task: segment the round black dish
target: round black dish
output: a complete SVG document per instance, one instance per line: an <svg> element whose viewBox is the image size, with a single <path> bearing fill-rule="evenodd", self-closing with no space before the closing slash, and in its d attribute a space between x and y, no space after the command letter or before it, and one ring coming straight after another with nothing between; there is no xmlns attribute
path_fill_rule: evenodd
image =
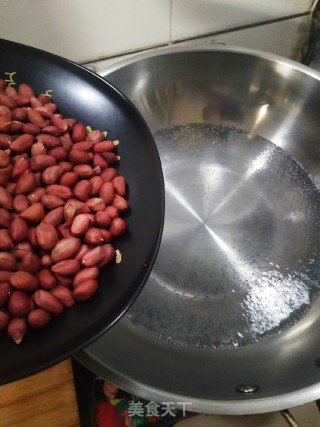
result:
<svg viewBox="0 0 320 427"><path fill-rule="evenodd" d="M128 184L128 192L127 196L130 209L125 218L127 226L127 232L115 241L115 248L122 252L122 263L105 266L99 277L99 289L95 295L87 301L79 303L56 318L42 330L28 330L21 344L17 345L2 332L0 338L0 384L19 379L49 367L69 357L92 342L115 323L125 312L140 292L150 273L160 244L164 215L164 187L160 160L152 135L143 118L133 105L123 94L102 78L87 69L61 57L30 47L5 40L0 40L0 78L9 79L11 75L16 84L27 83L39 94L51 89L53 99L64 117L74 117L95 129L107 130L109 139L119 139L120 143L117 149L121 159L117 167L120 173L124 175Z"/></svg>

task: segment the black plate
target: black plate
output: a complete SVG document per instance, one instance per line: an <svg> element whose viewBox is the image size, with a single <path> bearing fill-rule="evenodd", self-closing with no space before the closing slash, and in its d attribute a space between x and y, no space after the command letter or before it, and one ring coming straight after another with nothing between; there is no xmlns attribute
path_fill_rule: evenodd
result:
<svg viewBox="0 0 320 427"><path fill-rule="evenodd" d="M74 117L95 129L107 130L110 139L119 139L118 154L122 157L117 167L120 173L124 175L128 184L128 201L131 209L126 215L127 231L123 236L117 239L114 246L122 252L122 262L105 267L99 277L99 290L90 300L79 303L56 318L42 330L28 330L21 344L17 345L2 332L0 339L0 383L6 383L24 377L58 363L86 346L103 333L121 317L137 296L145 283L150 273L159 247L163 225L164 209L164 190L161 166L157 150L152 136L143 118L133 105L122 93L96 74L72 62L52 54L40 50L4 40L0 40L0 78L12 79L18 84L24 82L30 84L38 95L52 89L52 96L60 111L66 117Z"/></svg>

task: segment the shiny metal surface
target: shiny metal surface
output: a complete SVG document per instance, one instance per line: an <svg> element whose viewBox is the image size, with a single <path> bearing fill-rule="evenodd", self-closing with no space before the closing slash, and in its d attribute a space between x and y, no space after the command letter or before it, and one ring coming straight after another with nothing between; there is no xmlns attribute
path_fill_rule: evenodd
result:
<svg viewBox="0 0 320 427"><path fill-rule="evenodd" d="M130 391L153 400L192 401L193 409L200 412L230 414L265 412L295 406L320 397L320 370L315 361L320 357L320 284L320 161L320 74L296 63L265 53L235 48L215 47L203 50L164 49L153 55L140 55L118 64L103 73L107 79L125 93L139 109L153 132L161 158L166 188L166 214L162 242L154 268L146 286L126 317L80 355L79 359L96 372ZM255 393L238 393L238 384L255 384Z"/></svg>

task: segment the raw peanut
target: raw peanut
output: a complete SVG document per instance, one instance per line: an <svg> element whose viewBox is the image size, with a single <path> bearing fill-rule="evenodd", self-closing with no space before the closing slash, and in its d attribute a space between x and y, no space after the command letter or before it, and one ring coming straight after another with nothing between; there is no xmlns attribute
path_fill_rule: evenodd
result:
<svg viewBox="0 0 320 427"><path fill-rule="evenodd" d="M13 247L13 242L7 229L0 229L0 250L3 251L10 251Z"/></svg>
<svg viewBox="0 0 320 427"><path fill-rule="evenodd" d="M60 178L60 182L59 180L60 185L64 185L70 188L74 187L78 180L78 176L76 173L72 172L65 172Z"/></svg>
<svg viewBox="0 0 320 427"><path fill-rule="evenodd" d="M5 186L7 185L10 178L12 169L12 165L10 163L7 167L3 168L0 169L0 184L1 186Z"/></svg>
<svg viewBox="0 0 320 427"><path fill-rule="evenodd" d="M88 199L85 204L89 208L91 212L95 212L102 211L104 210L106 206L105 201L101 198L96 197L94 198Z"/></svg>
<svg viewBox="0 0 320 427"><path fill-rule="evenodd" d="M34 108L39 107L43 105L41 101L36 97L35 96L31 96L30 100L30 104L32 108Z"/></svg>
<svg viewBox="0 0 320 427"><path fill-rule="evenodd" d="M11 130L11 122L12 124L11 118L11 114L0 115L0 132L8 133L12 133Z"/></svg>
<svg viewBox="0 0 320 427"><path fill-rule="evenodd" d="M65 222L64 224L60 224L58 228L57 229L58 234L59 238L67 238L72 236L70 228Z"/></svg>
<svg viewBox="0 0 320 427"><path fill-rule="evenodd" d="M0 283L0 306L3 306L8 300L12 292L10 284L7 282L4 282Z"/></svg>
<svg viewBox="0 0 320 427"><path fill-rule="evenodd" d="M13 273L10 271L8 271L0 270L0 283L9 281L10 278Z"/></svg>
<svg viewBox="0 0 320 427"><path fill-rule="evenodd" d="M101 153L114 151L115 146L112 140L106 140L104 141L98 142L94 144L93 149L94 153Z"/></svg>
<svg viewBox="0 0 320 427"><path fill-rule="evenodd" d="M20 132L22 127L22 123L17 121L12 121L10 124L10 128L9 132L12 134L16 134Z"/></svg>
<svg viewBox="0 0 320 427"><path fill-rule="evenodd" d="M73 144L72 149L73 150L87 151L91 151L92 145L93 147L93 142L87 141L86 140Z"/></svg>
<svg viewBox="0 0 320 427"><path fill-rule="evenodd" d="M75 300L74 300L72 291L71 291L66 287L61 285L56 287L51 291L51 294L55 296L65 307L71 307L75 304Z"/></svg>
<svg viewBox="0 0 320 427"><path fill-rule="evenodd" d="M45 194L41 197L41 201L45 207L46 208L49 210L64 206L65 202L64 200L59 197L50 195L49 194Z"/></svg>
<svg viewBox="0 0 320 427"><path fill-rule="evenodd" d="M30 297L27 296L26 293L18 290L19 291L14 291L10 296L8 302L8 310L11 315L15 317L24 317L30 312L31 306L31 302Z"/></svg>
<svg viewBox="0 0 320 427"><path fill-rule="evenodd" d="M42 176L41 172L35 172L34 177L35 175L35 183L36 187L41 187L42 183Z"/></svg>
<svg viewBox="0 0 320 427"><path fill-rule="evenodd" d="M55 158L57 162L65 161L68 157L68 152L65 147L60 146L59 147L51 148L53 149L49 150L48 154Z"/></svg>
<svg viewBox="0 0 320 427"><path fill-rule="evenodd" d="M42 128L48 125L48 121L43 118L39 112L34 109L30 107L31 108L27 108L27 117L30 122Z"/></svg>
<svg viewBox="0 0 320 427"><path fill-rule="evenodd" d="M97 280L91 279L90 279L80 283L77 287L74 288L73 292L73 296L76 301L82 301L86 300L92 296L96 291L98 288L98 284Z"/></svg>
<svg viewBox="0 0 320 427"><path fill-rule="evenodd" d="M39 258L35 253L31 252L30 252L23 256L20 263L19 264L19 271L24 271L33 274L35 274L40 270L41 266L41 262Z"/></svg>
<svg viewBox="0 0 320 427"><path fill-rule="evenodd" d="M104 229L100 229L101 236L103 239L103 240L105 243L108 242L112 239L112 235L110 231Z"/></svg>
<svg viewBox="0 0 320 427"><path fill-rule="evenodd" d="M35 137L36 141L41 141L45 146L48 150L52 149L52 148L61 146L61 142L59 138L55 136L44 133L40 133L42 134L39 134Z"/></svg>
<svg viewBox="0 0 320 427"><path fill-rule="evenodd" d="M0 106L0 116L5 115L9 115L10 117L10 113L11 114L13 110L10 110L7 106L1 105Z"/></svg>
<svg viewBox="0 0 320 427"><path fill-rule="evenodd" d="M114 152L104 152L106 153L101 153L101 155L108 164L108 165L112 165L118 162L119 158Z"/></svg>
<svg viewBox="0 0 320 427"><path fill-rule="evenodd" d="M30 227L28 230L28 241L33 247L37 247L38 245L38 243L36 237L36 228L34 227Z"/></svg>
<svg viewBox="0 0 320 427"><path fill-rule="evenodd" d="M20 217L24 219L29 223L36 224L40 223L44 218L46 214L44 210L43 205L40 203L35 203L28 207L27 209L20 213Z"/></svg>
<svg viewBox="0 0 320 427"><path fill-rule="evenodd" d="M56 126L50 125L43 128L42 129L42 133L43 133L51 135L58 137L61 135L61 132Z"/></svg>
<svg viewBox="0 0 320 427"><path fill-rule="evenodd" d="M89 220L89 224L90 226L94 225L95 221L95 215L92 213L87 213L85 214Z"/></svg>
<svg viewBox="0 0 320 427"><path fill-rule="evenodd" d="M41 128L38 126L32 123L23 123L21 129L22 132L25 133L30 134L35 136L36 135L41 132Z"/></svg>
<svg viewBox="0 0 320 427"><path fill-rule="evenodd" d="M81 269L75 276L73 279L73 287L77 287L81 282L91 279L97 279L97 278L99 274L99 269L95 266L96 267L85 268Z"/></svg>
<svg viewBox="0 0 320 427"><path fill-rule="evenodd" d="M46 254L42 256L41 260L41 264L44 268L51 267L53 263L51 258L50 255Z"/></svg>
<svg viewBox="0 0 320 427"><path fill-rule="evenodd" d="M27 292L32 292L36 291L39 287L39 280L34 276L31 273L23 271L17 271L12 274L9 279L9 282L15 289Z"/></svg>
<svg viewBox="0 0 320 427"><path fill-rule="evenodd" d="M55 126L63 132L66 132L68 129L68 123L63 119L57 115L53 115L51 118L51 124Z"/></svg>
<svg viewBox="0 0 320 427"><path fill-rule="evenodd" d="M63 173L63 169L60 166L56 165L54 166L49 167L43 171L42 176L42 180L45 185L50 185L55 184Z"/></svg>
<svg viewBox="0 0 320 427"><path fill-rule="evenodd" d="M12 221L9 228L9 231L11 239L15 242L21 242L26 240L27 239L28 231L28 227L27 222L23 219L18 217L13 220Z"/></svg>
<svg viewBox="0 0 320 427"><path fill-rule="evenodd" d="M80 264L78 260L74 259L67 259L69 260L64 260L59 262L52 266L51 271L56 274L61 275L68 275L66 276L77 274L80 269Z"/></svg>
<svg viewBox="0 0 320 427"><path fill-rule="evenodd" d="M82 258L88 251L89 253L90 249L88 245L83 244L80 248L75 257L75 259L79 260L80 262Z"/></svg>
<svg viewBox="0 0 320 427"><path fill-rule="evenodd" d="M105 204L105 205L109 205L113 201L114 195L114 187L113 183L109 182L104 182L101 187L99 193L99 197L104 200Z"/></svg>
<svg viewBox="0 0 320 427"><path fill-rule="evenodd" d="M93 267L97 265L103 260L105 256L104 252L101 248L101 246L98 246L93 249L90 250L86 253L84 255L81 259L81 265L85 267Z"/></svg>
<svg viewBox="0 0 320 427"><path fill-rule="evenodd" d="M99 154L95 154L93 158L93 166L98 166L103 170L109 166L105 159Z"/></svg>
<svg viewBox="0 0 320 427"><path fill-rule="evenodd" d="M54 226L53 225L48 223L42 222L35 228L36 238L38 244L41 248L45 250L49 250L53 249L58 242L59 238L58 239L58 234Z"/></svg>
<svg viewBox="0 0 320 427"><path fill-rule="evenodd" d="M102 245L104 242L101 232L99 228L91 227L86 232L84 236L84 242L89 245L94 246Z"/></svg>
<svg viewBox="0 0 320 427"><path fill-rule="evenodd" d="M6 151L2 150L0 150L0 168L2 168L7 167L10 162L10 158L8 153Z"/></svg>
<svg viewBox="0 0 320 427"><path fill-rule="evenodd" d="M42 155L38 155L30 159L30 167L32 171L41 172L47 168L47 167L54 166L56 163L56 159L55 161L54 157L47 155L49 154L44 154Z"/></svg>
<svg viewBox="0 0 320 427"><path fill-rule="evenodd" d="M2 208L0 208L0 227L3 228L8 228L10 224L10 214L6 209Z"/></svg>
<svg viewBox="0 0 320 427"><path fill-rule="evenodd" d="M107 264L114 259L115 253L114 247L110 244L106 244L100 247L102 252L104 255L103 259L101 260L97 266L98 268L102 268L103 267Z"/></svg>
<svg viewBox="0 0 320 427"><path fill-rule="evenodd" d="M55 277L49 269L43 269L38 272L37 276L40 283L40 286L42 289L49 290L53 289L56 285L56 279Z"/></svg>
<svg viewBox="0 0 320 427"><path fill-rule="evenodd" d="M112 183L114 188L114 192L119 195L123 197L124 196L126 192L125 183L124 177L121 175L119 175L114 178L113 177Z"/></svg>
<svg viewBox="0 0 320 427"><path fill-rule="evenodd" d="M35 96L33 89L27 84L25 83L21 83L18 87L18 93L21 95L26 97L30 99L30 98Z"/></svg>
<svg viewBox="0 0 320 427"><path fill-rule="evenodd" d="M72 170L72 166L70 162L62 161L61 163L60 161L58 165L63 169L64 173L69 172L73 171Z"/></svg>
<svg viewBox="0 0 320 427"><path fill-rule="evenodd" d="M88 229L90 224L90 221L86 214L78 214L74 219L71 226L71 234L75 236L80 236L80 235L85 233Z"/></svg>
<svg viewBox="0 0 320 427"><path fill-rule="evenodd" d="M27 324L25 318L14 318L8 322L7 331L8 334L16 344L20 344L22 341L25 334L27 328Z"/></svg>
<svg viewBox="0 0 320 427"><path fill-rule="evenodd" d="M56 104L53 103L51 98L48 96L44 94L40 94L37 98L42 104L42 105L46 106L46 108L54 114L56 112L57 108Z"/></svg>
<svg viewBox="0 0 320 427"><path fill-rule="evenodd" d="M73 143L70 136L68 132L67 132L62 135L61 135L59 139L62 146L68 150L72 149Z"/></svg>
<svg viewBox="0 0 320 427"><path fill-rule="evenodd" d="M90 165L85 164L81 164L79 165L74 166L73 171L77 173L79 177L84 179L88 179L97 174L95 172Z"/></svg>
<svg viewBox="0 0 320 427"><path fill-rule="evenodd" d="M88 198L92 188L90 182L86 180L82 180L77 182L73 189L74 196L79 200L83 202L85 202Z"/></svg>
<svg viewBox="0 0 320 427"><path fill-rule="evenodd" d="M89 154L85 151L82 151L73 149L69 154L69 158L73 165L80 165L84 164L89 163L91 162L91 158Z"/></svg>
<svg viewBox="0 0 320 427"><path fill-rule="evenodd" d="M32 204L34 203L38 203L41 201L41 197L46 193L46 191L43 187L39 187L34 189L34 191L27 195L27 199L31 205ZM24 196L16 196L19 197L26 197ZM26 209L28 206L25 208Z"/></svg>
<svg viewBox="0 0 320 427"><path fill-rule="evenodd" d="M13 209L17 212L19 213L23 211L28 208L29 204L28 199L25 195L19 194L21 195L18 195L13 198ZM1 223L1 219L0 221Z"/></svg>
<svg viewBox="0 0 320 427"><path fill-rule="evenodd" d="M43 223L51 224L55 227L58 227L62 222L64 218L64 209L63 207L59 207L57 208L56 208L47 213L47 214L43 220Z"/></svg>
<svg viewBox="0 0 320 427"><path fill-rule="evenodd" d="M95 214L95 222L97 226L102 227L109 227L112 221L112 217L104 210L105 211L100 211Z"/></svg>
<svg viewBox="0 0 320 427"><path fill-rule="evenodd" d="M73 258L75 254L79 251L81 244L81 243L80 239L74 237L70 237L61 240L56 244L51 253L51 257L54 264L60 261Z"/></svg>
<svg viewBox="0 0 320 427"><path fill-rule="evenodd" d="M40 113L41 116L45 119L49 119L51 118L53 114L49 109L44 106L40 106L42 107L36 107L35 110ZM46 128L49 126L47 125L42 128Z"/></svg>
<svg viewBox="0 0 320 427"><path fill-rule="evenodd" d="M33 296L36 305L41 308L51 313L56 315L61 314L64 309L64 307L62 303L53 295L49 292L41 289L36 291Z"/></svg>
<svg viewBox="0 0 320 427"><path fill-rule="evenodd" d="M118 217L113 219L111 225L109 229L110 233L115 237L117 237L123 234L126 228L126 226L125 221L121 218Z"/></svg>
<svg viewBox="0 0 320 427"><path fill-rule="evenodd" d="M126 200L123 197L116 194L114 197L112 204L112 206L116 207L119 211L124 211L128 209L128 204Z"/></svg>
<svg viewBox="0 0 320 427"><path fill-rule="evenodd" d="M4 133L0 133L0 148L3 149L8 149L10 144L12 140L12 136L9 135Z"/></svg>
<svg viewBox="0 0 320 427"><path fill-rule="evenodd" d="M71 136L72 140L76 143L85 140L87 135L87 131L86 126L82 123L79 122L74 125L71 134Z"/></svg>
<svg viewBox="0 0 320 427"><path fill-rule="evenodd" d="M16 94L12 96L15 102L17 107L21 107L20 108L15 108L15 109L11 111L14 111L19 109L22 107L25 107L29 105L30 101L30 99L22 95ZM15 118L15 120L20 120L20 118ZM26 117L24 117L24 122L26 119ZM14 115L13 117L15 117Z"/></svg>
<svg viewBox="0 0 320 427"><path fill-rule="evenodd" d="M32 252L32 247L30 243L28 242L23 242L16 244L11 252L16 258L20 259L29 252ZM1 281L1 270L0 272L0 283ZM29 231L28 232L29 234Z"/></svg>
<svg viewBox="0 0 320 427"><path fill-rule="evenodd" d="M71 287L72 283L72 277L68 276L58 275L60 274L55 274L55 277L57 281L57 286L60 286Z"/></svg>
<svg viewBox="0 0 320 427"><path fill-rule="evenodd" d="M18 153L23 153L30 149L34 141L34 136L29 134L25 134L18 136L15 140L11 142L10 147L11 150Z"/></svg>
<svg viewBox="0 0 320 427"><path fill-rule="evenodd" d="M28 171L25 173L18 179L17 184L15 190L16 195L29 193L33 191L36 187L36 184L35 175L31 172Z"/></svg>
<svg viewBox="0 0 320 427"><path fill-rule="evenodd" d="M5 188L9 193L12 197L13 197L15 193L16 183L10 182L8 182L5 187ZM0 170L1 173L4 169L6 168L4 168ZM0 172L0 178L1 178L1 174Z"/></svg>
<svg viewBox="0 0 320 427"><path fill-rule="evenodd" d="M85 212L89 211L89 208L85 207L84 203L76 199L69 199L66 203L64 207L64 217L66 221L67 225L71 226L72 223L75 216L81 213L85 213Z"/></svg>
<svg viewBox="0 0 320 427"><path fill-rule="evenodd" d="M20 178L29 168L29 160L27 155L26 154L22 154L22 155L15 156L14 161L14 162L11 174L13 180L16 180Z"/></svg>
<svg viewBox="0 0 320 427"><path fill-rule="evenodd" d="M86 138L89 141L91 141L95 143L102 141L105 139L105 135L102 131L98 130L94 130L90 132L89 133Z"/></svg>
<svg viewBox="0 0 320 427"><path fill-rule="evenodd" d="M5 209L12 209L13 205L12 197L9 192L5 189L1 187L0 188L0 207L4 208Z"/></svg>
<svg viewBox="0 0 320 427"><path fill-rule="evenodd" d="M47 188L47 194L53 195L61 198L65 200L66 200L70 199L73 195L72 191L66 186L61 185L57 184L52 184L54 185L49 185Z"/></svg>
<svg viewBox="0 0 320 427"><path fill-rule="evenodd" d="M47 311L41 308L37 308L30 311L27 318L28 323L32 328L37 329L41 328L45 326L50 322L51 318L51 314Z"/></svg>
<svg viewBox="0 0 320 427"><path fill-rule="evenodd" d="M47 109L53 114L56 112L57 108L56 103L55 105L52 101L52 98L44 94L40 94L38 97L38 98Z"/></svg>
<svg viewBox="0 0 320 427"><path fill-rule="evenodd" d="M116 169L112 167L108 167L102 171L101 175L100 175L104 182L108 182L110 181L118 175Z"/></svg>
<svg viewBox="0 0 320 427"><path fill-rule="evenodd" d="M10 316L9 313L0 310L0 331L6 328L10 320Z"/></svg>
<svg viewBox="0 0 320 427"><path fill-rule="evenodd" d="M117 217L119 216L119 212L117 208L113 206L107 206L104 211L105 212L109 215L112 219Z"/></svg>
<svg viewBox="0 0 320 427"><path fill-rule="evenodd" d="M3 105L7 107L11 110L15 108L16 106L15 100L10 97L6 95L0 93L0 105Z"/></svg>
<svg viewBox="0 0 320 427"><path fill-rule="evenodd" d="M17 90L12 86L8 85L5 89L5 94L11 97L12 96L17 95Z"/></svg>
<svg viewBox="0 0 320 427"><path fill-rule="evenodd" d="M42 141L38 141L32 145L31 148L31 156L44 155L47 153L47 150L45 146Z"/></svg>
<svg viewBox="0 0 320 427"><path fill-rule="evenodd" d="M97 196L99 193L101 187L104 182L102 178L99 176L95 176L91 178L90 177L89 183L90 181L91 187L90 196Z"/></svg>
<svg viewBox="0 0 320 427"><path fill-rule="evenodd" d="M72 131L73 127L77 122L78 121L74 118L64 118L64 119L68 124L68 130L71 131Z"/></svg>

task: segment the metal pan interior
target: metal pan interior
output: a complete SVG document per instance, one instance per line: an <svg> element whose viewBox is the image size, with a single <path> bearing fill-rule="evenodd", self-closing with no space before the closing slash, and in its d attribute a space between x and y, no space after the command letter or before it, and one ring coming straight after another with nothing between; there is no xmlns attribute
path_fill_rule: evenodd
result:
<svg viewBox="0 0 320 427"><path fill-rule="evenodd" d="M195 410L217 413L251 413L279 409L300 404L320 396L319 371L316 361L319 356L319 249L320 216L319 169L319 104L320 94L319 75L300 65L275 56L241 49L216 48L204 50L168 49L155 54L140 56L106 70L105 75L135 103L151 128L159 150L165 179L166 205L164 233L158 256L147 285L124 319L78 357L92 369L120 385L149 398L192 401Z"/></svg>

